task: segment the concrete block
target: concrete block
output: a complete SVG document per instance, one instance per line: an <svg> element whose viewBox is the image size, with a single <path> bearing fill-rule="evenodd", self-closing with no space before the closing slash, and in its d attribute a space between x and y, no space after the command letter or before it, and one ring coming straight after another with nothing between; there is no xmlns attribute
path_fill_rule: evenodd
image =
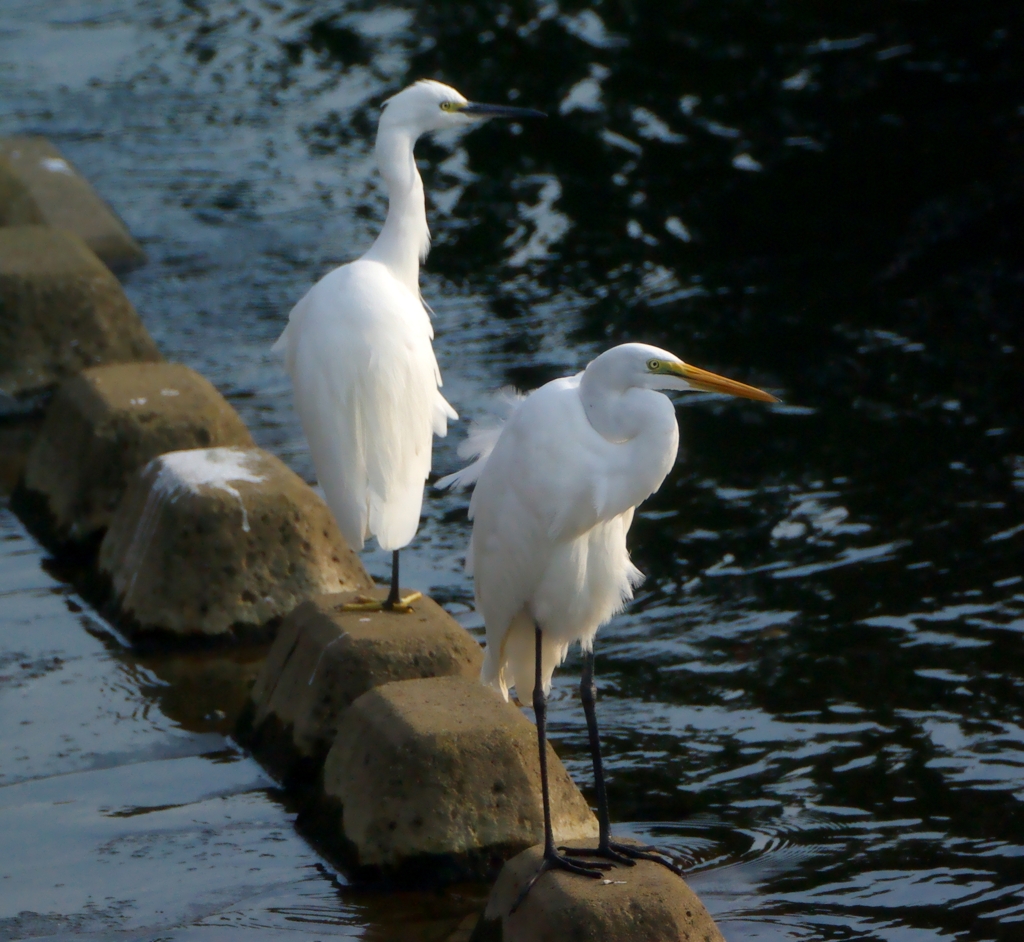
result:
<svg viewBox="0 0 1024 942"><path fill-rule="evenodd" d="M158 349L114 276L76 234L40 226L0 227L0 392L14 399L41 392L88 367L104 363L161 360Z"/></svg>
<svg viewBox="0 0 1024 942"><path fill-rule="evenodd" d="M262 634L305 599L324 592L369 587L372 583L355 553L346 545L326 504L306 483L274 456L260 449L222 447L169 452L156 458L134 475L100 546L99 569L111 582L116 603L128 626L138 632L156 632L182 637Z"/></svg>
<svg viewBox="0 0 1024 942"><path fill-rule="evenodd" d="M412 603L412 613L343 611L343 606L362 595L386 598L385 588L369 592L326 595L308 600L286 617L250 694L250 708L240 729L241 737L268 767L284 781L303 785L318 776L326 755L336 737L340 714L358 697L375 686L398 680L454 675L478 679L482 662L482 650L478 642L435 602L425 596Z"/></svg>
<svg viewBox="0 0 1024 942"><path fill-rule="evenodd" d="M0 226L23 225L45 225L45 221L30 191L6 158L0 155ZM0 138L0 149L10 139Z"/></svg>
<svg viewBox="0 0 1024 942"><path fill-rule="evenodd" d="M535 874L542 858L542 846L538 844L506 862L491 893L485 911L471 936L471 942L665 942L725 942L707 910L685 881L657 863L640 860L634 867L617 866L605 873L604 879L594 879L560 871L549 871L541 876L513 915L508 913L526 882ZM577 846L594 846L594 842L568 841Z"/></svg>
<svg viewBox="0 0 1024 942"><path fill-rule="evenodd" d="M49 406L40 432L28 457L14 505L45 541L59 545L97 537L108 525L134 471L164 452L210 446L253 446L252 438L238 414L206 379L182 364L118 364L88 369L61 385Z"/></svg>
<svg viewBox="0 0 1024 942"><path fill-rule="evenodd" d="M477 681L451 676L395 682L376 687L356 699L340 718L337 738L326 759L323 777L325 798L341 814L335 817L333 835L359 874L435 883L492 876L503 860L540 840L544 831L535 727L520 710ZM549 745L548 757L554 834L558 840L597 836L597 822L587 803ZM328 841L333 834L325 829L322 835Z"/></svg>
<svg viewBox="0 0 1024 942"><path fill-rule="evenodd" d="M90 185L49 141L41 137L19 136L0 138L0 226L39 224L70 231L78 235L111 270L120 271L136 267L145 261L145 254L112 209L99 197Z"/></svg>
<svg viewBox="0 0 1024 942"><path fill-rule="evenodd" d="M0 495L9 495L23 475L28 453L38 433L41 423L41 416L5 417L0 413Z"/></svg>

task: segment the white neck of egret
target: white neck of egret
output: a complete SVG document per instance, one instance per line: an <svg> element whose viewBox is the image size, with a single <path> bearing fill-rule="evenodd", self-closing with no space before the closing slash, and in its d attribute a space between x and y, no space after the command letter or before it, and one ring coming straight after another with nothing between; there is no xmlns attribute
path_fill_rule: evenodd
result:
<svg viewBox="0 0 1024 942"><path fill-rule="evenodd" d="M386 111L379 126L376 144L376 154L378 167L388 189L389 203L386 221L374 244L362 258L386 265L394 277L419 297L419 266L428 253L430 237L426 216L423 184L414 159L414 147L417 139L407 128L390 126Z"/></svg>

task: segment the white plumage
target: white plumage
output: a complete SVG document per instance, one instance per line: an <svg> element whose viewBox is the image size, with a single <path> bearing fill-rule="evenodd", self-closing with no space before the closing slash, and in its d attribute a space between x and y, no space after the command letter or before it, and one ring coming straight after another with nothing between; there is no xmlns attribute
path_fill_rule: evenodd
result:
<svg viewBox="0 0 1024 942"><path fill-rule="evenodd" d="M418 527L424 482L431 467L432 435L445 436L448 419L457 417L440 393L441 377L431 345L433 331L423 304L380 262L362 259L330 272L307 293L291 314L286 364L293 383L295 400L320 482L343 535L354 549L362 548L365 538L373 533L384 550L398 549L411 541Z"/></svg>
<svg viewBox="0 0 1024 942"><path fill-rule="evenodd" d="M274 349L284 352L297 408L320 483L345 539L357 550L373 534L383 549L396 550L410 542L418 528L424 483L431 466L432 435L445 436L448 420L458 416L440 393L441 377L432 348L433 329L419 292L419 267L429 248L423 186L413 155L415 142L425 132L467 125L480 118L536 115L528 110L470 103L454 89L435 81L420 81L387 101L381 115L376 143L377 163L390 195L387 219L375 243L360 259L329 272L296 304Z"/></svg>
<svg viewBox="0 0 1024 942"><path fill-rule="evenodd" d="M768 395L690 366L668 352L643 344L624 344L601 354L579 375L552 381L512 406L503 428L478 431L460 451L479 455L477 462L439 482L439 486L476 484L469 510L473 528L467 564L473 570L477 607L486 622L487 644L482 679L506 695L513 684L521 701L529 703L533 694L535 626L543 630L542 678L546 691L553 672L574 640L590 651L597 629L621 609L643 577L630 560L625 541L635 508L659 488L676 459L679 439L673 405L658 389L700 388L770 399Z"/></svg>
<svg viewBox="0 0 1024 942"><path fill-rule="evenodd" d="M561 869L598 879L605 865L570 859L594 856L629 865L638 858L658 862L680 874L679 865L661 851L613 841L597 729L593 642L597 629L624 605L643 576L630 561L625 540L637 506L659 488L675 460L679 439L673 404L657 390L697 388L774 402L768 393L690 366L664 350L642 344L623 344L600 355L577 376L553 381L515 404L501 431L486 429L472 435L467 450L479 456L475 463L438 483L476 486L470 505L473 528L467 561L474 573L477 610L483 615L488 639L481 679L505 695L513 684L521 701L532 702L536 717L544 820L544 849L541 865L511 906L514 911L540 876L548 869ZM546 756L546 696L554 669L564 658L570 644L578 639L585 653L580 691L592 751L599 824L598 846L559 853L553 838Z"/></svg>
<svg viewBox="0 0 1024 942"><path fill-rule="evenodd" d="M486 621L487 643L482 679L506 695L513 684L521 701L529 703L533 693L535 624L543 628L543 682L547 689L554 668L563 660L571 643L578 640L589 650L598 627L619 611L643 577L631 562L625 543L635 507L658 488L674 462L678 447L678 430L671 402L653 389L624 385L620 378L623 363L643 369L647 360L675 358L651 346L631 344L609 350L578 375L550 382L517 404L489 452L481 449L478 462L451 478L451 483L476 485L469 509L473 527L468 562L474 574L477 606Z"/></svg>

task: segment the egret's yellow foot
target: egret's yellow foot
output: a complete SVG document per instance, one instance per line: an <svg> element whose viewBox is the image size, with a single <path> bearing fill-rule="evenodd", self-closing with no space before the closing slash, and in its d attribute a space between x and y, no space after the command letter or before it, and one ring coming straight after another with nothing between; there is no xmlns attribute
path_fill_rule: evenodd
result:
<svg viewBox="0 0 1024 942"><path fill-rule="evenodd" d="M412 603L422 598L422 593L417 591L402 597L393 605L388 606L386 600L372 598L364 596L357 596L354 601L341 605L339 611L358 611L362 612L381 611L387 611L401 613L412 613Z"/></svg>

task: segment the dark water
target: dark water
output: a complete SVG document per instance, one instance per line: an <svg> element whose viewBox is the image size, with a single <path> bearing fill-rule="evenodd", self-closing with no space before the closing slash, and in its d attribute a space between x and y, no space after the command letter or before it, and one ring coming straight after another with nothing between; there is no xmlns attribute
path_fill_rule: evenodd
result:
<svg viewBox="0 0 1024 942"><path fill-rule="evenodd" d="M774 390L786 402L770 409L695 395L679 400L686 456L632 530L633 558L649 578L631 609L601 633L598 660L614 819L693 860L693 880L730 940L1018 940L1024 932L1024 319L1024 11L1015 3L895 2L436 2L428 6L332 2L1 2L0 131L49 134L121 213L152 259L126 286L164 352L201 370L232 398L261 444L312 476L283 371L267 352L292 302L328 267L362 252L383 215L370 149L379 100L417 76L441 77L475 98L545 107L551 119L521 128L493 126L420 146L435 246L424 278L449 398L467 419L480 414L486 392L512 381L526 388L581 366L597 349L628 338L657 342L695 363ZM476 891L375 903L334 887L263 774L224 738L224 720L251 664L222 664L217 708L180 694L209 665L140 663L40 567L41 554L7 515L3 563L2 807L17 809L21 830L1 833L34 851L10 890L0 880L0 936L57 934L60 927L145 938L226 938L256 929L289 937L444 938L477 903ZM460 569L467 530L462 496L432 495L406 571L476 631L471 586ZM579 781L590 780L572 659L555 680L554 738ZM207 805L239 822L211 870L220 882L188 880L204 834L230 833ZM103 847L153 835L148 863L102 877ZM27 811L68 793L94 810L33 826ZM454 469L460 429L435 452L438 470ZM275 854L253 878L242 862L270 842ZM97 715L89 735L68 729L69 714ZM101 802L142 811L111 819ZM368 566L383 577L387 560L370 552Z"/></svg>

